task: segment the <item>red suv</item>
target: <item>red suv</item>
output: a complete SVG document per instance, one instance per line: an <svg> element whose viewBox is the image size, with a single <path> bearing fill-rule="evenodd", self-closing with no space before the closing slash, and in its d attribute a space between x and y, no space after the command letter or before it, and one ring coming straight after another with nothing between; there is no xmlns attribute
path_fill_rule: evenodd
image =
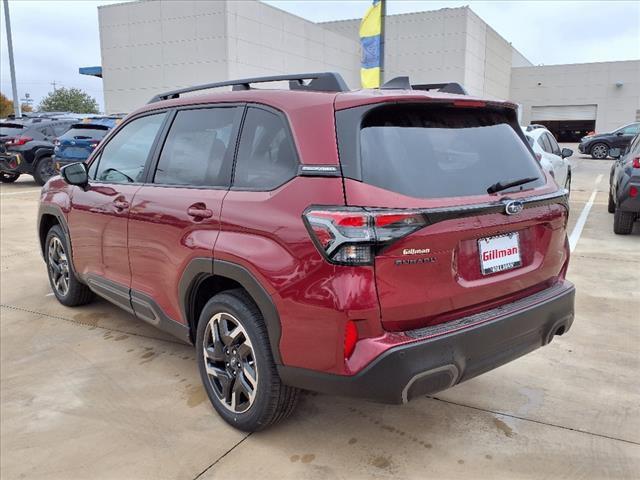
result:
<svg viewBox="0 0 640 480"><path fill-rule="evenodd" d="M68 165L42 189L39 214L39 236L53 291L62 305L85 305L96 293L142 319L196 346L200 375L214 408L229 424L246 431L259 430L289 415L301 389L400 403L450 387L532 351L570 329L574 314L574 287L565 278L569 257L566 235L568 208L566 195L539 166L518 124L515 104L470 98L456 85L412 87L400 78L377 90L349 91L339 74L323 73L238 80L189 88L160 95L129 116L100 143L86 164ZM290 89L254 89L252 83L288 81ZM232 91L186 96L189 92L231 85Z"/></svg>

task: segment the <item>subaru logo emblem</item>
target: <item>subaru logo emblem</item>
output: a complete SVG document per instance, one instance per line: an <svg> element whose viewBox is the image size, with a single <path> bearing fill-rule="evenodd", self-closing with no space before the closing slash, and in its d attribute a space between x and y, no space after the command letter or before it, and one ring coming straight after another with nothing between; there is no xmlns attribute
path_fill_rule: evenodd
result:
<svg viewBox="0 0 640 480"><path fill-rule="evenodd" d="M524 206L523 202L518 200L514 200L516 201L509 201L505 203L505 213L508 215L514 215L519 213L523 211Z"/></svg>

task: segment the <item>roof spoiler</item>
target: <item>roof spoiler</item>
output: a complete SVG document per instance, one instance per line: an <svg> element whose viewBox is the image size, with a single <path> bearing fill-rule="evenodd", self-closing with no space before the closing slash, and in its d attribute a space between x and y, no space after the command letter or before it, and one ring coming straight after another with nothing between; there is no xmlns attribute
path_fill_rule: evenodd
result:
<svg viewBox="0 0 640 480"><path fill-rule="evenodd" d="M383 84L380 88L385 90L389 89L422 90L436 90L445 93L468 95L468 93L464 87L460 83L456 82L421 84L411 84L408 76L400 76L392 79Z"/></svg>
<svg viewBox="0 0 640 480"><path fill-rule="evenodd" d="M194 86L167 92L155 96L147 103L153 103L164 100L179 98L182 94L227 86L231 86L233 90L247 90L251 89L251 84L260 83L266 83L284 81L288 81L290 90L298 90L322 92L344 92L349 91L349 88L340 74L333 72L321 72L317 73L311 73L287 75L270 76L249 78L212 83ZM303 82L310 79L308 83Z"/></svg>

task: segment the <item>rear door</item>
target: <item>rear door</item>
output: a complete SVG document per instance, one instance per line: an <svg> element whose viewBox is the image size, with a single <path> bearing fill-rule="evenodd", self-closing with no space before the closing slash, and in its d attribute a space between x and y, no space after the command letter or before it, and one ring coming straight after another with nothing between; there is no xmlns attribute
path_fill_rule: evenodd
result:
<svg viewBox="0 0 640 480"><path fill-rule="evenodd" d="M548 155L553 166L555 182L561 187L565 185L568 173L568 161L562 158L561 150L556 140L550 132L544 132L542 136L544 137L549 146Z"/></svg>
<svg viewBox="0 0 640 480"><path fill-rule="evenodd" d="M131 292L132 304L138 316L153 323L158 322L156 307L173 320L186 323L187 319L181 308L179 286L181 277L191 260L200 257L211 260L219 231L222 202L229 188L235 147L243 106L230 105L216 107L181 109L175 113L163 145L161 145L147 182L135 195L129 217L129 257L132 273Z"/></svg>
<svg viewBox="0 0 640 480"><path fill-rule="evenodd" d="M567 213L562 198L554 198L556 186L547 184L543 173L519 128L513 112L449 105L398 105L368 106L336 112L340 157L345 178L345 194L348 205L367 207L380 218L377 250L374 263L377 286L384 327L390 330L404 330L442 322L546 288L556 280L565 260L565 224ZM493 184L528 179L524 184L493 193L487 192Z"/></svg>

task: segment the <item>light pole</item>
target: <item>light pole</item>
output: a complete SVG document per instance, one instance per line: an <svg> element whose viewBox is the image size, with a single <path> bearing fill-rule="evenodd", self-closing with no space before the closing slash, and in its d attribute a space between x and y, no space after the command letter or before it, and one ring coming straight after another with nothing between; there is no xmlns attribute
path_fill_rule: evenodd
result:
<svg viewBox="0 0 640 480"><path fill-rule="evenodd" d="M9 56L10 69L12 88L15 118L21 118L20 102L18 96L14 61L11 29L8 0L3 0L7 38L7 44Z"/></svg>

